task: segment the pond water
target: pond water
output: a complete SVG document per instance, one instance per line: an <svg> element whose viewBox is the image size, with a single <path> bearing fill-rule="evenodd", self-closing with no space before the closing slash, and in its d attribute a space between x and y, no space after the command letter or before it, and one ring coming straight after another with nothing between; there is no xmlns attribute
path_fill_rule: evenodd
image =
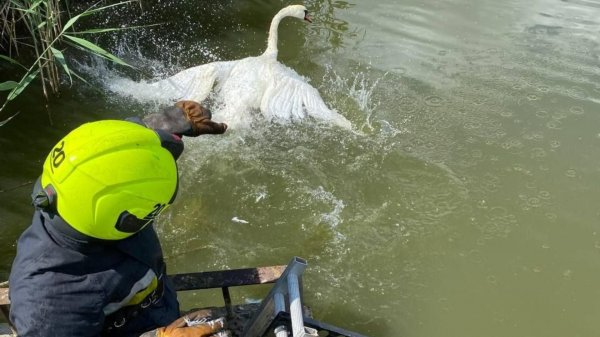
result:
<svg viewBox="0 0 600 337"><path fill-rule="evenodd" d="M279 29L279 60L306 78L320 93L327 105L349 119L354 129L348 130L307 119L297 123L272 123L258 116L249 127L229 130L225 135L186 139L186 151L179 162L181 180L179 198L157 223L170 273L284 264L297 255L309 261L304 280L307 301L318 319L371 336L453 337L476 336L597 336L600 332L600 210L600 39L600 3L589 0L476 1L460 0L413 1L305 1L315 21L310 25L288 17ZM107 37L100 42L142 70L141 74L83 58L77 68L95 85L75 85L47 103L35 91L19 98L6 113L22 111L13 121L0 128L0 148L4 158L0 168L0 279L7 279L17 239L30 220L29 192L48 150L68 130L86 121L139 115L157 108L157 102L141 101L109 90L117 81L159 79L198 64L258 55L265 49L270 17L290 2L253 0L241 2L149 1L127 11L121 10L97 21L101 24L168 22L164 25ZM218 303L218 294L188 293L180 295L183 307ZM252 301L269 290L259 286L248 291L235 290L236 301Z"/></svg>

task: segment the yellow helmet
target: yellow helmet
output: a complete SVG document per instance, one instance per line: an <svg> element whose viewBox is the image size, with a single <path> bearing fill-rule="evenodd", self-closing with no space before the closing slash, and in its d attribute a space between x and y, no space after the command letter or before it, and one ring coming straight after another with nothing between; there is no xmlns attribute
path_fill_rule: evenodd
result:
<svg viewBox="0 0 600 337"><path fill-rule="evenodd" d="M167 149L161 146L161 140L155 131L128 121L107 120L84 124L71 132L56 144L45 160L41 180L41 187L52 194L52 205L58 214L72 227L83 234L96 238L108 240L116 240L123 239L142 229L173 201L177 188L177 169L174 156Z"/></svg>

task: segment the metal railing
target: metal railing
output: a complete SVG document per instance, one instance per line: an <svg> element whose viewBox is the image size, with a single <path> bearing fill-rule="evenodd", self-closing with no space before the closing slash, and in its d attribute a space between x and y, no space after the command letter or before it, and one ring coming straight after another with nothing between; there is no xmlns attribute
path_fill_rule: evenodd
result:
<svg viewBox="0 0 600 337"><path fill-rule="evenodd" d="M232 306L229 294L229 287L272 283L274 284L268 295L262 301L260 307L243 330L242 337L263 337L272 331L276 337L318 337L320 332L327 332L327 336L364 337L363 335L342 329L313 319L304 315L302 284L302 276L307 266L307 261L299 257L294 257L287 266L275 266L204 272L169 275L175 286L175 290L180 291L202 289L221 288L228 317L232 312ZM4 316L8 321L8 314L10 303L8 296L8 288L0 288L0 316Z"/></svg>
<svg viewBox="0 0 600 337"><path fill-rule="evenodd" d="M243 337L255 337L264 335L269 327L280 312L289 312L291 319L291 336L295 337L314 336L318 336L316 330L304 326L304 321L302 300L301 277L307 265L305 260L295 256L288 265L269 293L262 302L261 306L254 318L247 327L243 333ZM279 325L274 330L276 337L285 337L289 336L289 331L285 325Z"/></svg>

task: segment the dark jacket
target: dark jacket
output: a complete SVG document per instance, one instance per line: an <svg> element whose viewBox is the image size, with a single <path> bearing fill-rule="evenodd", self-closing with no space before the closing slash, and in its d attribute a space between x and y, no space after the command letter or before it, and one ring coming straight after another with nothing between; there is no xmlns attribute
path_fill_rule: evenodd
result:
<svg viewBox="0 0 600 337"><path fill-rule="evenodd" d="M37 336L137 336L144 332L170 323L179 317L179 310L175 292L166 275L166 270L158 238L151 224L127 239L111 242L94 239L78 233L56 215L38 210L34 214L32 224L22 235L18 241L17 255L13 263L10 279L11 320L21 337ZM140 305L126 307L106 316L105 312L109 304L123 302L139 280L152 272L157 276L159 285L144 308ZM120 325L124 322L122 327L108 330L109 326Z"/></svg>

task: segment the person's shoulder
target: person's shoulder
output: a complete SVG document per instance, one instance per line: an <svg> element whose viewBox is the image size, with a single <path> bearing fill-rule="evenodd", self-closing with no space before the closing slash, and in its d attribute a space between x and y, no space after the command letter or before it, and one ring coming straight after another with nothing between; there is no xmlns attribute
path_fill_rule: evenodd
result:
<svg viewBox="0 0 600 337"><path fill-rule="evenodd" d="M45 230L43 225L44 219L38 210L34 214L31 225L22 233L17 243L17 254L12 266L16 264L21 268L25 268L25 266L36 262L42 260L44 255L51 250L52 240L49 235Z"/></svg>

